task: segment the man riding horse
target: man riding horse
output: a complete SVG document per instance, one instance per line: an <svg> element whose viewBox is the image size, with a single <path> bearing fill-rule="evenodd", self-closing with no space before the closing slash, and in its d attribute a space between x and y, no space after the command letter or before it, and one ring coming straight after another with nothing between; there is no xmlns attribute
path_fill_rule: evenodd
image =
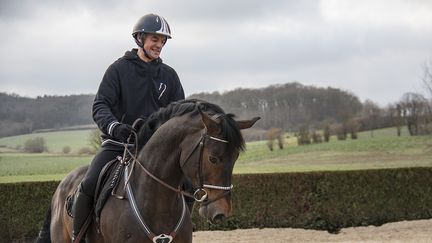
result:
<svg viewBox="0 0 432 243"><path fill-rule="evenodd" d="M152 113L172 102L184 99L184 92L178 76L174 69L163 63L160 54L168 39L171 39L171 30L166 20L161 16L154 14L147 14L140 18L133 29L132 35L139 48L128 51L122 57L109 66L101 82L93 104L93 118L101 131L103 140L101 147L92 161L79 187L74 204L73 235L72 241L74 241L91 212L98 177L101 170L107 162L123 154L124 148L123 143L129 143L128 139L133 129L131 125L134 121L140 118L144 120ZM188 204L190 208L193 203L193 199L189 199ZM128 146L134 146L131 142Z"/></svg>
<svg viewBox="0 0 432 243"><path fill-rule="evenodd" d="M192 243L192 224L190 210L196 200L199 204L199 215L213 222L218 222L232 215L231 192L233 188L232 175L235 162L246 146L240 130L252 127L260 117L244 120L236 120L233 114L226 113L218 105L198 100L184 100L184 92L176 72L160 60L159 55L171 33L166 20L157 15L150 14L142 17L134 27L133 36L139 48L129 51L108 68L101 83L93 105L93 117L102 132L103 143L90 165L75 169L60 182L54 194L37 242L85 242L83 238L96 243L137 242ZM103 200L98 199L96 210L93 214L95 196L101 170L112 164L117 160L124 173L116 169L112 175L122 185L118 193L113 189L102 210L100 204ZM75 199L72 209L73 219L71 218L70 209L72 194ZM139 132L133 131L139 127L135 121L142 121ZM109 180L107 186L111 186L113 180Z"/></svg>

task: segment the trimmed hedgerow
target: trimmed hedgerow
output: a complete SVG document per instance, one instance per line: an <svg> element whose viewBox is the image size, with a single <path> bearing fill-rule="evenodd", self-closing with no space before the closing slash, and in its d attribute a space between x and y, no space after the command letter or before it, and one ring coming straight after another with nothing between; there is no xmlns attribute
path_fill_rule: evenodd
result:
<svg viewBox="0 0 432 243"><path fill-rule="evenodd" d="M299 173L277 174L256 174L236 175L234 179L233 208L233 217L222 224L213 225L200 218L195 210L193 222L196 229L200 230L209 229L225 230L242 228L287 227L327 230L331 232L337 232L340 228L367 225L381 225L388 222L432 218L432 168L405 168L403 169L394 169L351 171Z"/></svg>
<svg viewBox="0 0 432 243"><path fill-rule="evenodd" d="M55 182L46 182L28 183L30 182L0 184L0 242L12 242L19 239L34 238L37 236L39 229L43 222L47 210L50 205L51 198L59 182L53 181Z"/></svg>
<svg viewBox="0 0 432 243"><path fill-rule="evenodd" d="M199 230L207 230L211 229L226 230L243 228L286 227L316 229L337 232L340 228L367 225L380 225L388 222L419 219L432 218L432 168L403 168L395 169L352 171L267 174L256 174L234 175L233 182L235 186L233 193L233 216L221 224L213 225L198 216L196 206L193 215L194 229ZM51 197L59 182L36 182L27 183L0 184L0 226L0 242L8 242L18 239L32 238L36 237L50 203Z"/></svg>

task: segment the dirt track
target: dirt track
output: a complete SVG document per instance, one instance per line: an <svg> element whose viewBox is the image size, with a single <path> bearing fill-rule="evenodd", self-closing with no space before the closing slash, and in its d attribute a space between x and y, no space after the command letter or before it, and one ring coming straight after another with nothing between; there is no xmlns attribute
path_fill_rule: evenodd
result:
<svg viewBox="0 0 432 243"><path fill-rule="evenodd" d="M346 228L341 230L339 234L331 234L323 231L296 229L284 228L286 229L253 229L226 231L202 231L193 233L193 243L231 243L246 242L250 243L291 242L405 242L432 242L432 219L427 220L411 221L405 221L385 224L379 227L372 226L364 227Z"/></svg>

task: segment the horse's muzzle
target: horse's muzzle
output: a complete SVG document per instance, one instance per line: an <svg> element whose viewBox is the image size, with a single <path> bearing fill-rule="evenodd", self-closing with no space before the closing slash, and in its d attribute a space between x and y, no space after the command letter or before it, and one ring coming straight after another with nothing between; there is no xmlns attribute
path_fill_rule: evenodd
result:
<svg viewBox="0 0 432 243"><path fill-rule="evenodd" d="M221 222L230 216L231 216L231 205L230 201L224 200L219 200L212 203L200 206L199 211L200 216L201 216L207 219L211 222L216 224Z"/></svg>

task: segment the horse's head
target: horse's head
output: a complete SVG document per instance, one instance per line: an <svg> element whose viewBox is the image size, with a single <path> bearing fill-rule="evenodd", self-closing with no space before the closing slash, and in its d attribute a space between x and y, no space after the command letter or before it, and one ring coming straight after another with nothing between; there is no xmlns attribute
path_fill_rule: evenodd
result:
<svg viewBox="0 0 432 243"><path fill-rule="evenodd" d="M209 113L204 111L200 111L200 128L196 130L195 134L185 139L181 145L181 165L184 173L192 182L197 189L194 196L196 201L201 202L199 210L200 215L208 219L213 222L218 222L231 215L231 203L232 175L234 164L238 157L240 152L244 149L244 141L241 134L240 129L250 128L259 118L241 121L235 121L232 114L216 113Z"/></svg>

